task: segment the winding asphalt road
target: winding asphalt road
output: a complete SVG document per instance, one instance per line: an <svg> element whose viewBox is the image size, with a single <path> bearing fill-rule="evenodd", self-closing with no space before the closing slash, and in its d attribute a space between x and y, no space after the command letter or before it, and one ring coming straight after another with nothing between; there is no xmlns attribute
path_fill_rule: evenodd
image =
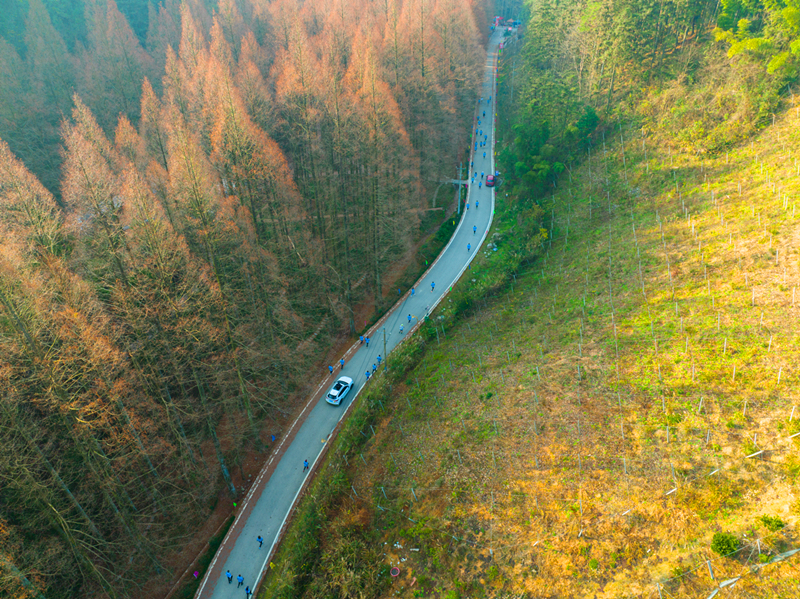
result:
<svg viewBox="0 0 800 599"><path fill-rule="evenodd" d="M284 438L286 445L280 444L253 484L240 509L239 513L210 566L196 594L196 599L224 599L245 597L245 587L256 588L261 580L279 540L283 527L309 476L304 470L304 460L308 460L312 472L331 434L367 381L366 374L384 353L384 333L386 350L391 352L442 299L467 268L488 234L494 210L494 188L485 187L485 176L480 188L481 172L493 173L495 71L498 47L504 36L501 27L490 38L481 92L482 100L477 107L473 124L472 159L474 163L475 182L469 186L467 203L458 226L449 243L416 285L413 294L410 290L367 334L371 339L369 346L356 343L344 356L344 369L335 364L334 376L326 377ZM339 407L325 403L324 394L340 374L354 379L354 387ZM236 586L239 574L245 579L241 587ZM231 573L234 582L228 583L226 571ZM256 539L263 538L263 547Z"/></svg>

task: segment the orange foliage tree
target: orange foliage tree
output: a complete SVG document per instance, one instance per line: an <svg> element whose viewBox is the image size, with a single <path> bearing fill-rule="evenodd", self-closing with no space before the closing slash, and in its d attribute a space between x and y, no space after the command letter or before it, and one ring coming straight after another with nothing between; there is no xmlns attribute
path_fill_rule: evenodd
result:
<svg viewBox="0 0 800 599"><path fill-rule="evenodd" d="M61 39L42 0L29 0L23 53L0 39L0 138L0 222L0 557L0 567L13 574L0 583L0 592L45 593L48 597L137 596L144 580L172 581L161 564L193 519L205 517L216 493L237 494L232 465L241 461L245 449L263 450L266 429L310 388L308 372L337 337L361 327L354 319L360 304L384 302L387 269L412 252L428 197L465 154L481 64L485 4L474 0L408 0L305 2L290 0L220 0L212 16L203 0L163 0L149 5L149 26L144 48L113 0L86 1L85 32L70 50Z"/></svg>

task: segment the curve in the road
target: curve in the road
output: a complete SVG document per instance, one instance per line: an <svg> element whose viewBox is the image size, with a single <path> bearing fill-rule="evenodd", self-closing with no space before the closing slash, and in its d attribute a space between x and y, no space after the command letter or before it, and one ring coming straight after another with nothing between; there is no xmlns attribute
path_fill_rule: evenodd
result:
<svg viewBox="0 0 800 599"><path fill-rule="evenodd" d="M196 594L195 599L226 599L240 591L237 578L240 574L245 581L241 584L255 590L262 578L283 531L289 516L338 424L349 411L367 381L366 373L377 361L377 355L384 356L410 335L427 313L434 309L468 267L488 235L494 212L494 188L485 187L485 175L494 174L494 143L497 48L504 34L499 27L490 39L484 80L481 89L482 99L473 122L472 160L475 183L469 185L465 209L448 244L415 285L365 336L374 337L369 346L355 344L344 354L345 365L323 380L302 412L292 425L251 487L234 522L211 563ZM328 387L341 373L354 379L354 389L338 408L328 405L322 398ZM226 574L229 570L234 582L229 582ZM486 108L490 109L486 118L481 117ZM307 459L310 469L303 468ZM482 209L476 203L485 202ZM257 540L263 538L263 547Z"/></svg>

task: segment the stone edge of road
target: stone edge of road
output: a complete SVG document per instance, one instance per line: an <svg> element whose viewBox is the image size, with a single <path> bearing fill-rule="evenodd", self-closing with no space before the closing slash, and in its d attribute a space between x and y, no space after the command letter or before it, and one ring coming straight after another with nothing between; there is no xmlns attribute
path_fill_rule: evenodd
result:
<svg viewBox="0 0 800 599"><path fill-rule="evenodd" d="M301 412L295 419L277 447L259 473L245 497L240 510L210 563L202 582L194 596L195 599L201 599L219 557L227 553L227 544L239 525L251 514L256 501L252 501L257 491L259 498L264 489L265 476L273 470L272 466L276 458L282 456L286 448L294 439L299 429L297 423L304 423L310 407L316 404L323 389L327 386L329 377L325 377L315 390ZM312 478L320 458L324 458L332 441L336 438L343 421L368 381L359 388L326 440L325 446L315 459L307 476L292 501L292 505L285 515L277 536L270 548L253 587L253 593L256 594L266 572L267 566L279 546L290 519L297 507L298 500ZM433 304L430 309L431 313L447 295L477 255L477 251L484 243L493 222L495 203L495 191L493 187L489 221L474 254L467 261L451 283ZM416 288L418 282L425 278L449 248L464 223L468 211L464 210L456 229L445 247L412 287ZM368 336L380 328L384 322L408 297L410 290L400 297L367 332ZM493 53L492 79L491 83L493 95L496 94L496 72L498 56L496 46ZM347 359L361 344L356 340L345 353L343 357ZM494 173L495 118L493 120L492 171ZM422 324L419 320L409 332L409 336ZM467 185L467 202L471 193L472 185ZM175 591L174 585L167 598ZM403 344L405 338L397 344Z"/></svg>

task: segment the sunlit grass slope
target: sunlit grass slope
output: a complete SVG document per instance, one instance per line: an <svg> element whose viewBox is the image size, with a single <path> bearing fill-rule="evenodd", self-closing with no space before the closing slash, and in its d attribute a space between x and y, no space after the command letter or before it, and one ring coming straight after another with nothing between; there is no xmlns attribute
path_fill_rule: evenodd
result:
<svg viewBox="0 0 800 599"><path fill-rule="evenodd" d="M794 107L750 143L717 156L686 155L662 137L622 125L600 138L583 165L564 178L544 207L553 217L552 239L542 259L508 282L507 291L468 309L458 322L431 339L418 366L389 388L373 390L378 414L360 433L369 440L356 452L332 454L330 468L347 470L352 482L349 498L335 504L321 529L323 564L340 564L320 571L309 593L344 593L366 568L384 582L368 585L389 597L437 596L624 597L693 597L709 595L721 582L741 576L727 595L791 596L798 590L797 564L780 554L800 545L794 527L800 513L795 499L800 425L797 313L800 308L798 241L800 234L800 119ZM712 535L728 531L738 539L739 549L725 557L711 550ZM378 563L366 563L346 550L356 540ZM490 269L499 256L489 247L474 270ZM467 275L460 286L481 284Z"/></svg>

